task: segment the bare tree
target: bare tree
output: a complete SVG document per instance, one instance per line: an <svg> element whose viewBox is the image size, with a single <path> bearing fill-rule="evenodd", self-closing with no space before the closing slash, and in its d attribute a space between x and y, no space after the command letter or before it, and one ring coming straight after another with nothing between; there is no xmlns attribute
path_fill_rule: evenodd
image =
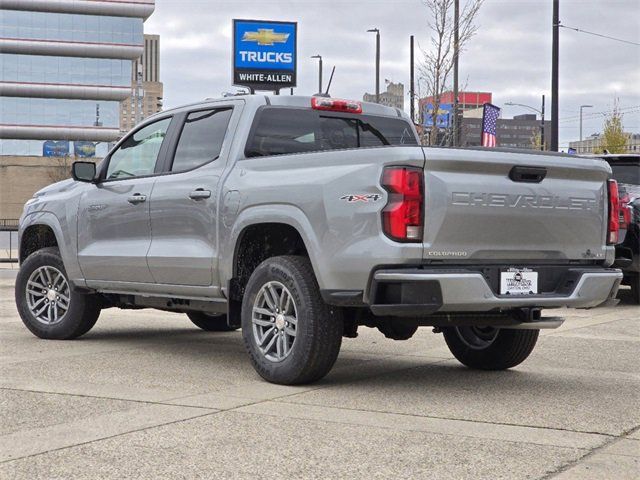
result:
<svg viewBox="0 0 640 480"><path fill-rule="evenodd" d="M433 145L437 142L438 128L436 122L443 93L450 88L450 77L454 62L454 0L422 0L428 11L429 18L428 25L432 31L429 47L422 50L423 58L418 70L418 83L421 87L420 90L433 99L432 124L431 130L425 134L428 145ZM459 20L459 29L458 52L461 53L470 39L474 36L478 28L475 20L484 0L467 0L461 10Z"/></svg>
<svg viewBox="0 0 640 480"><path fill-rule="evenodd" d="M49 168L48 175L50 180L55 183L66 179L71 178L71 167L72 159L68 156L62 156L53 158L52 164Z"/></svg>

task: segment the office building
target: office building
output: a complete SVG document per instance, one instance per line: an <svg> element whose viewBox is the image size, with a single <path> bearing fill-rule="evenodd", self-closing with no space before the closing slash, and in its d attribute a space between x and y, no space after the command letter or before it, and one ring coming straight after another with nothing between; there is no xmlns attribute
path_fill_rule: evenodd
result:
<svg viewBox="0 0 640 480"><path fill-rule="evenodd" d="M0 177L0 218L16 218L24 202L35 191L52 181L47 172L63 164L66 173L68 159L73 157L94 158L105 155L109 144L120 137L120 102L131 94L132 62L143 54L143 22L154 12L155 0L0 0L0 168Z"/></svg>
<svg viewBox="0 0 640 480"><path fill-rule="evenodd" d="M380 93L380 98L379 103L383 105L401 109L402 111L404 108L404 85L401 83L395 83L386 81L387 87L386 91ZM365 93L362 101L376 103L376 94Z"/></svg>
<svg viewBox="0 0 640 480"><path fill-rule="evenodd" d="M603 143L603 138L602 134L592 134L592 135L580 141L574 141L569 143L569 147L575 150L577 154L589 154L602 153L604 148L606 147ZM625 153L640 153L640 134L626 133L627 139L625 147Z"/></svg>
<svg viewBox="0 0 640 480"><path fill-rule="evenodd" d="M159 35L144 34L144 51L142 56L134 61L132 71L130 96L120 103L120 127L123 132L128 131L145 118L162 110L163 85L160 81L160 40Z"/></svg>
<svg viewBox="0 0 640 480"><path fill-rule="evenodd" d="M515 116L511 119L498 118L497 123L497 147L529 149L539 148L536 144L536 137L540 132L541 123L535 114L525 114ZM463 113L460 135L460 146L464 147L481 146L481 138L482 116L477 114L477 109L473 109L468 112Z"/></svg>

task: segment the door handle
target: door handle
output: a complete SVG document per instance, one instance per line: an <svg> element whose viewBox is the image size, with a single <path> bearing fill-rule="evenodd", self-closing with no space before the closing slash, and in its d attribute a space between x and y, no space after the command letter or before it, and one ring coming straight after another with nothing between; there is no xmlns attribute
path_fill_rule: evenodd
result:
<svg viewBox="0 0 640 480"><path fill-rule="evenodd" d="M199 188L189 193L189 198L193 199L194 200L206 199L211 197L211 191L209 190L205 190L201 188Z"/></svg>
<svg viewBox="0 0 640 480"><path fill-rule="evenodd" d="M532 183L540 183L545 178L547 173L547 169L542 167L533 167L519 166L515 166L510 170L509 177L513 182Z"/></svg>
<svg viewBox="0 0 640 480"><path fill-rule="evenodd" d="M134 205L145 202L148 196L137 193L128 198L128 202Z"/></svg>

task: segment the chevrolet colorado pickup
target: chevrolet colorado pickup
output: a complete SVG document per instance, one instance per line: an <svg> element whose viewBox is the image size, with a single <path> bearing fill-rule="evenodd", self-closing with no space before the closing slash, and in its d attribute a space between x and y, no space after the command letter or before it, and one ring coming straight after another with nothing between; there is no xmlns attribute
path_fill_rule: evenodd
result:
<svg viewBox="0 0 640 480"><path fill-rule="evenodd" d="M359 326L377 327L387 338L409 339L421 325L442 333L454 357L473 369L507 369L520 363L533 351L540 329L558 327L562 318L541 316L542 307L590 308L613 301L623 274L612 266L618 226L618 200L608 164L601 160L531 152L420 147L414 126L401 110L384 106L322 97L268 96L251 95L206 101L153 115L125 136L99 164L75 162L70 179L39 190L26 204L20 223L20 268L16 284L16 301L23 323L39 338L69 340L90 331L103 308L152 308L185 313L194 324L207 332L241 329L244 343L256 371L268 381L285 384L314 382L328 373L337 358L343 337L355 337Z"/></svg>

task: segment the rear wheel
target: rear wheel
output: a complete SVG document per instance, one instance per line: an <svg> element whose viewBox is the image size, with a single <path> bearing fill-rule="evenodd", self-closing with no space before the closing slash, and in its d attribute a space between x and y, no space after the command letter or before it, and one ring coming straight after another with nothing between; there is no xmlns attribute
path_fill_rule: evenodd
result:
<svg viewBox="0 0 640 480"><path fill-rule="evenodd" d="M25 326L36 336L46 339L73 339L86 333L94 326L100 313L100 304L97 296L82 294L72 289L58 249L51 246L32 253L21 266L16 279L15 296L18 311Z"/></svg>
<svg viewBox="0 0 640 480"><path fill-rule="evenodd" d="M237 327L230 327L227 323L227 316L224 314L215 315L202 312L197 312L188 312L187 315L192 322L194 324L205 331L216 332L228 332L237 330Z"/></svg>
<svg viewBox="0 0 640 480"><path fill-rule="evenodd" d="M245 345L255 369L267 381L282 384L297 384L313 382L325 376L331 369L337 358L341 344L343 329L343 321L339 311L334 311L322 301L318 285L309 260L305 257L291 256L281 256L267 259L258 266L251 276L246 287L242 307L242 332Z"/></svg>
<svg viewBox="0 0 640 480"><path fill-rule="evenodd" d="M502 370L514 367L524 361L532 352L536 344L539 334L539 330L528 330L502 329L491 327L464 326L466 327L448 327L442 329L445 340L452 354L463 364L471 368L487 370Z"/></svg>
<svg viewBox="0 0 640 480"><path fill-rule="evenodd" d="M635 304L640 304L640 275L633 275L630 282L631 293L632 299Z"/></svg>

